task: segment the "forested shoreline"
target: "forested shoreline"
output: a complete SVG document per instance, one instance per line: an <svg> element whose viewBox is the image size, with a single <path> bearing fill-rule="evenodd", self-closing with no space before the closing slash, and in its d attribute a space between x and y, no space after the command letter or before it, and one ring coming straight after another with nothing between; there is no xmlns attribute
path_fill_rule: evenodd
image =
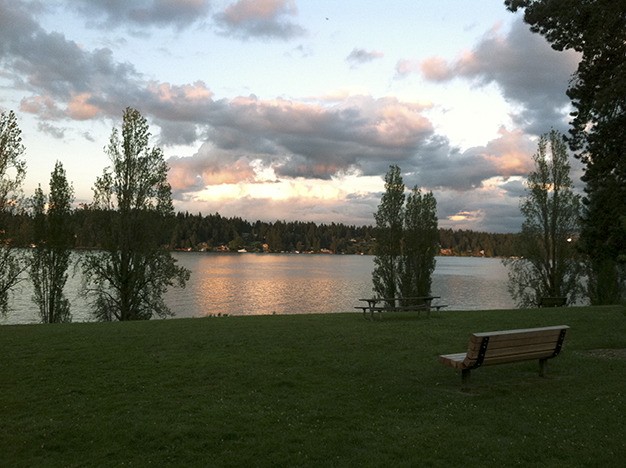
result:
<svg viewBox="0 0 626 468"><path fill-rule="evenodd" d="M371 226L357 226L338 223L322 224L297 221L281 221L267 222L258 220L251 222L238 217L224 217L218 213L206 215L179 212L171 220L173 227L171 236L163 235L160 242L170 250L227 252L244 250L248 252L287 252L345 254L373 254L376 240L375 228ZM516 256L518 234L480 232L465 230L439 229L439 242L442 255L504 257ZM68 219L74 236L74 249L91 249L101 247L100 231L102 212L84 205L72 212ZM31 215L23 213L12 215L7 221L7 232L12 233L12 245L26 247L33 244L33 219Z"/></svg>

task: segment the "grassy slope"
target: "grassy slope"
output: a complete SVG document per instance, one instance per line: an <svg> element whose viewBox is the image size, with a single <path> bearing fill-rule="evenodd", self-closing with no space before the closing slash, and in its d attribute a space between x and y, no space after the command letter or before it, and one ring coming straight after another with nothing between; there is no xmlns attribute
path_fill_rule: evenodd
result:
<svg viewBox="0 0 626 468"><path fill-rule="evenodd" d="M598 357L586 351L601 348L626 348L626 316L620 307L517 311L443 312L430 318L404 315L389 316L374 324L354 314L234 317L124 323L0 326L0 466L117 466L121 465L240 466L354 465L489 466L521 464L539 466L617 466L626 456L626 360ZM473 372L471 393L460 393L460 377L436 361L437 354L463 351L469 332L559 324L571 325L562 355L550 363L548 379L538 378L536 362L483 368Z"/></svg>

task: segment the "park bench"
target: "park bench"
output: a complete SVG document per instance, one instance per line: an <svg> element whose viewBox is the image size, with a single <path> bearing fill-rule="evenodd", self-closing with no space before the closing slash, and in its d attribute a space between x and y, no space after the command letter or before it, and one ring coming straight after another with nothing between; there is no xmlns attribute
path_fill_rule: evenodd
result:
<svg viewBox="0 0 626 468"><path fill-rule="evenodd" d="M462 388L467 389L471 371L482 366L510 363L528 360L539 360L539 374L542 378L545 374L547 360L555 357L560 353L568 326L561 325L547 327L498 331L482 333L474 333L470 336L467 352L439 356L439 361L443 364L461 371L462 379Z"/></svg>
<svg viewBox="0 0 626 468"><path fill-rule="evenodd" d="M539 307L562 307L566 305L567 299L566 297L541 297L538 304Z"/></svg>

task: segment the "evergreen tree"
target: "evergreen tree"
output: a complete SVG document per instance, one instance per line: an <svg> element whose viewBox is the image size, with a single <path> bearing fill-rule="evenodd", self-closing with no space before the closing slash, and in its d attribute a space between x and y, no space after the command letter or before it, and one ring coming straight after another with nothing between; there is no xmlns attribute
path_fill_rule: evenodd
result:
<svg viewBox="0 0 626 468"><path fill-rule="evenodd" d="M66 322L71 321L70 304L63 291L68 277L68 271L73 243L73 234L70 223L71 205L73 201L73 188L68 184L65 172L61 163L57 161L50 182L50 195L48 200L39 186L33 199L34 231L35 248L31 251L30 260L30 275L33 283L34 293L33 300L38 305L41 321L45 323ZM48 206L46 215L46 201Z"/></svg>
<svg viewBox="0 0 626 468"><path fill-rule="evenodd" d="M94 208L103 212L107 221L103 228L103 252L86 254L83 263L87 294L93 299L94 313L99 320L130 320L149 319L155 314L160 317L173 315L162 299L168 286L177 285L183 288L190 275L190 271L178 266L168 251L162 247L163 239L170 239L174 216L170 186L167 181L168 168L160 148L149 148L150 133L146 119L136 109L126 108L123 117L121 140L118 130L114 128L106 151L112 163L97 180L94 189Z"/></svg>
<svg viewBox="0 0 626 468"><path fill-rule="evenodd" d="M626 298L626 233L620 221L626 214L626 140L623 135L626 124L626 12L625 1L605 0L573 1L568 0L506 0L505 3L510 10L525 9L524 18L534 32L540 32L557 50L574 49L583 55L567 92L574 108L570 142L570 147L585 164L585 208L580 246L590 256L592 267L589 277L591 299L594 304L615 303Z"/></svg>
<svg viewBox="0 0 626 468"><path fill-rule="evenodd" d="M400 279L400 288L401 294L404 299L404 305L412 305L405 298L430 296L431 291L432 276L436 262L435 257L438 252L438 243L439 237L435 198L431 191L424 194L415 186L407 199L404 217L404 228L402 248Z"/></svg>
<svg viewBox="0 0 626 468"><path fill-rule="evenodd" d="M520 207L525 219L520 237L520 250L521 258L508 259L503 262L509 267L509 291L520 307L536 306L541 297L566 297L570 303L576 301L582 293L581 279L582 265L577 255L573 241L578 235L580 227L580 197L573 192L566 145L561 135L555 130L541 137L537 152L533 157L536 169L529 174L527 194Z"/></svg>
<svg viewBox="0 0 626 468"><path fill-rule="evenodd" d="M24 147L21 141L21 132L15 114L11 111L0 113L0 315L6 315L9 309L9 295L13 288L23 279L21 275L26 267L21 251L15 249L12 243L12 236L16 233L11 233L8 228L9 220L15 213L19 205L21 193L21 186L26 173L26 164L23 158Z"/></svg>
<svg viewBox="0 0 626 468"><path fill-rule="evenodd" d="M383 298L392 298L396 296L399 285L400 260L403 225L405 193L405 187L400 172L400 168L396 165L392 165L385 177L385 191L382 196L378 209L374 216L376 224L375 232L376 238L376 245L373 274L373 286L375 294Z"/></svg>

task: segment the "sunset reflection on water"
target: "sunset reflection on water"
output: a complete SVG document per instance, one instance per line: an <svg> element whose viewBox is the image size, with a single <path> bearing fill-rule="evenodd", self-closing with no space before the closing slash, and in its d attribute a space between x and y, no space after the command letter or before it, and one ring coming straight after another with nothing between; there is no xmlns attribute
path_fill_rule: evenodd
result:
<svg viewBox="0 0 626 468"><path fill-rule="evenodd" d="M239 254L188 252L177 252L172 255L192 273L186 289L170 288L165 295L165 301L177 318L225 315L256 315L354 312L359 298L373 296L372 285L373 256L352 255L262 254L243 253ZM506 288L507 272L499 259L456 257L438 257L432 285L432 294L441 296L440 303L449 305L445 310L463 310L515 308ZM23 281L13 301L14 310L8 317L0 319L0 324L40 322L32 299L32 286L29 281ZM93 320L87 302L80 295L80 273L69 278L66 290L75 322Z"/></svg>

